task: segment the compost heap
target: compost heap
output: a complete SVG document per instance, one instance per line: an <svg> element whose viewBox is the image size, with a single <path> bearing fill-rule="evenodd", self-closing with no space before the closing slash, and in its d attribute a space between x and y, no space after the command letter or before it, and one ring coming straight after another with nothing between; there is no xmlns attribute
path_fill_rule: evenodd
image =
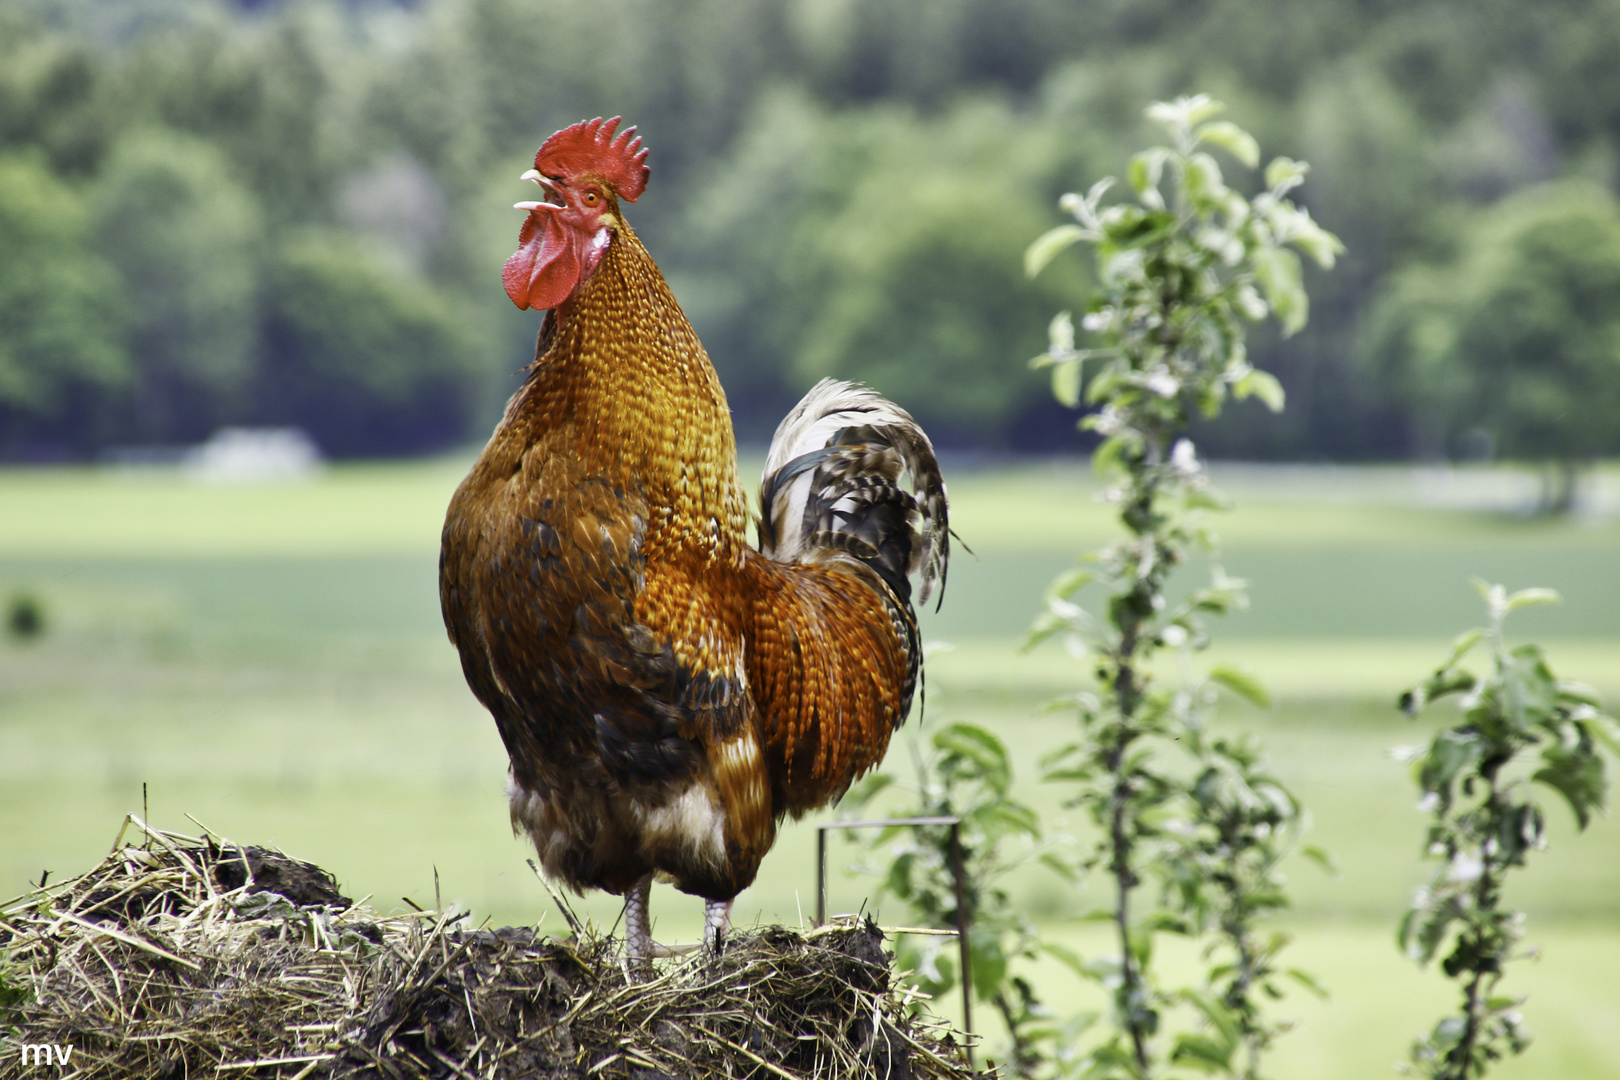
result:
<svg viewBox="0 0 1620 1080"><path fill-rule="evenodd" d="M323 1078L710 1078L963 1080L972 1075L952 1034L912 1015L915 992L897 984L879 929L869 921L843 920L803 933L780 927L732 933L721 956L666 961L636 980L626 976L619 944L575 923L569 940L544 939L528 928L473 929L462 916L430 911L385 916L341 896L330 873L276 852L153 829L134 818L144 842L120 847L87 875L36 890L0 909L0 1076ZM69 1061L45 1072L23 1046L72 1047Z"/></svg>

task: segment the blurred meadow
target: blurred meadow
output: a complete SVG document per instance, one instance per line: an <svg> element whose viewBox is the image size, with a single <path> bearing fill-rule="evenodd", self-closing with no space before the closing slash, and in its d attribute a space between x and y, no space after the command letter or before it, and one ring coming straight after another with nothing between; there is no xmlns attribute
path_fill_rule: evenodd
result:
<svg viewBox="0 0 1620 1080"><path fill-rule="evenodd" d="M467 458L335 466L302 483L214 486L169 469L68 468L0 471L0 595L37 597L46 632L0 649L0 893L19 894L46 869L61 878L98 860L146 784L152 821L277 846L333 870L349 894L385 909L450 902L497 923L560 923L506 821L503 752L490 720L466 689L436 609L436 537L444 506ZM1217 626L1215 658L1259 673L1277 698L1269 711L1227 701L1219 723L1254 730L1315 819L1312 841L1332 851L1337 877L1299 859L1291 872L1293 961L1315 972L1333 993L1326 1003L1299 994L1285 1009L1304 1026L1277 1051L1277 1076L1379 1076L1445 1000L1446 988L1398 955L1392 926L1429 867L1419 860L1422 822L1406 767L1390 758L1392 747L1420 742L1435 720L1407 721L1394 707L1395 694L1442 658L1451 635L1479 620L1469 577L1560 587L1565 604L1524 613L1513 631L1543 641L1557 670L1620 699L1620 472L1600 472L1588 517L1545 519L1506 511L1534 478L1504 469L1227 467L1212 470L1239 508L1219 520L1229 572L1251 578L1255 606ZM995 729L1012 748L1024 796L1055 830L1085 834L1054 790L1034 782L1038 755L1065 739L1070 720L1039 710L1042 700L1080 685L1085 667L1053 647L1023 656L1017 644L1051 575L1108 534L1106 511L1082 462L951 470L958 531L975 552L954 563L943 609L926 622L926 637L954 646L929 660L926 708L899 737L884 768L905 780L916 736L962 719ZM1620 1058L1620 834L1604 819L1581 837L1558 808L1550 850L1537 856L1510 899L1530 912L1529 940L1546 954L1509 976L1539 1039L1534 1051L1501 1076L1611 1077ZM814 831L808 822L786 825L755 886L738 898L738 921L801 923L814 913ZM1045 871L1022 870L1013 887L1048 935L1083 946L1092 932L1071 919L1098 898L1069 895ZM864 857L840 838L831 843L830 911L869 908L876 879L840 872ZM658 885L652 907L660 938L692 941L700 930L701 903ZM1038 973L1052 1002L1085 1002L1074 976L1055 966ZM597 894L574 903L604 927L617 921L617 900Z"/></svg>

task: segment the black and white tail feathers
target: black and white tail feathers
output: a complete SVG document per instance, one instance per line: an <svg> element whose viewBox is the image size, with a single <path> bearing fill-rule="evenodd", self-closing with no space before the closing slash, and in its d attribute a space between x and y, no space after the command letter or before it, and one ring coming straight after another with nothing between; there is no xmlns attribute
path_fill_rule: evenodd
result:
<svg viewBox="0 0 1620 1080"><path fill-rule="evenodd" d="M782 562L817 562L839 553L859 559L880 575L910 616L911 577L919 578L918 604L925 603L938 587L942 600L949 557L948 504L946 490L930 440L909 414L865 386L824 378L782 419L770 447L760 493L760 552Z"/></svg>
<svg viewBox="0 0 1620 1080"><path fill-rule="evenodd" d="M809 563L855 559L877 574L888 591L886 602L896 632L905 641L908 664L895 726L906 718L921 672L921 641L911 597L911 578L919 578L918 604L925 603L937 587L943 600L950 541L946 490L930 440L909 414L865 386L824 378L784 418L773 437L760 490L759 551L777 561Z"/></svg>
<svg viewBox="0 0 1620 1080"><path fill-rule="evenodd" d="M951 554L951 527L940 467L927 436L905 410L860 384L823 378L781 421L772 440L760 489L760 552L780 562L823 562L845 556L866 564L888 587L895 628L906 640L910 662L897 723L906 717L923 657L909 578L920 578L918 604L924 604L937 588L944 600L944 578Z"/></svg>

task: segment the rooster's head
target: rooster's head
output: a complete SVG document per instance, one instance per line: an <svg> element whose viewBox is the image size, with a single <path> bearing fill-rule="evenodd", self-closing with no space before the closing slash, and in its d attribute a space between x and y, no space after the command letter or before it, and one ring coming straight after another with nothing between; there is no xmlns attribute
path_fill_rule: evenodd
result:
<svg viewBox="0 0 1620 1080"><path fill-rule="evenodd" d="M595 269L619 225L618 200L635 201L645 189L650 170L644 165L647 154L633 126L614 137L621 118L581 122L552 134L537 152L533 168L521 177L538 183L547 196L544 201L515 203L515 207L529 212L520 234L520 249L505 262L503 278L507 293L519 308L550 309L562 304Z"/></svg>

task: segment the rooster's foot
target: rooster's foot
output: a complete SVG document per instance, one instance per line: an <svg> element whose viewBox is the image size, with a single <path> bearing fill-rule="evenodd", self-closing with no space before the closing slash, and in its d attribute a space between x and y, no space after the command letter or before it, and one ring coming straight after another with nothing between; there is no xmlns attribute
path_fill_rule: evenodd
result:
<svg viewBox="0 0 1620 1080"><path fill-rule="evenodd" d="M718 955L724 948L725 940L730 928L730 916L732 901L707 900L705 906L704 948L709 955Z"/></svg>

